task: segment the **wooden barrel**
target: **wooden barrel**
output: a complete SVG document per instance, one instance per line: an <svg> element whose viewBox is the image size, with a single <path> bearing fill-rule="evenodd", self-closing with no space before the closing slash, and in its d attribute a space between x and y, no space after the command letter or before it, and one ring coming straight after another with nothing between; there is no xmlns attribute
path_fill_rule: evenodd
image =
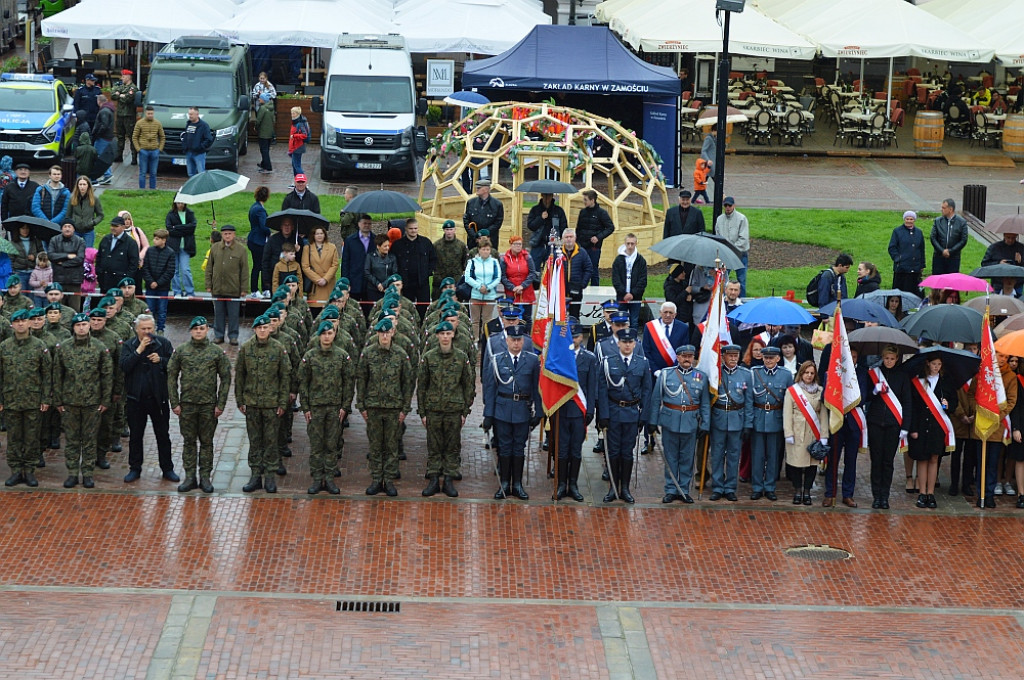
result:
<svg viewBox="0 0 1024 680"><path fill-rule="evenodd" d="M916 154L924 156L937 156L941 155L944 132L944 117L941 112L921 111L916 114L913 131Z"/></svg>
<svg viewBox="0 0 1024 680"><path fill-rule="evenodd" d="M1004 153L1012 159L1017 160L1024 160L1024 115L1012 114L1007 116L1003 129L1002 145Z"/></svg>

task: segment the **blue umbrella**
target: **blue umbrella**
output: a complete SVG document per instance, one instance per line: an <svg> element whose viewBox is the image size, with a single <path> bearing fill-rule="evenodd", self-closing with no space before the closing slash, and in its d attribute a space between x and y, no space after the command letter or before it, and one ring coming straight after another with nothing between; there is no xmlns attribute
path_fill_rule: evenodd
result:
<svg viewBox="0 0 1024 680"><path fill-rule="evenodd" d="M728 317L740 323L774 325L800 325L813 323L817 321L804 308L797 304L779 297L769 297L756 299L741 305L728 314Z"/></svg>
<svg viewBox="0 0 1024 680"><path fill-rule="evenodd" d="M863 322L867 321L874 322L884 326L899 328L899 321L886 309L880 304L862 299L856 298L842 301L842 311L844 319L849 319ZM820 315L832 317L837 303L833 302L818 309Z"/></svg>
<svg viewBox="0 0 1024 680"><path fill-rule="evenodd" d="M459 91L451 94L444 98L444 102L465 108L474 109L484 105L490 103L489 99L483 95L472 91Z"/></svg>

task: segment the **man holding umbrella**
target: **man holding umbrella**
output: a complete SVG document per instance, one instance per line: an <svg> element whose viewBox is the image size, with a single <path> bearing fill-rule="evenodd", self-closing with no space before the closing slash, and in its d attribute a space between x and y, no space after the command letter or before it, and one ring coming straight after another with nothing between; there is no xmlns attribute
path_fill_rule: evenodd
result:
<svg viewBox="0 0 1024 680"><path fill-rule="evenodd" d="M531 208L527 218L527 226L532 232L530 239L530 253L538 271L542 271L545 261L549 254L548 242L552 230L559 238L568 221L564 210L557 204L553 193L541 193L539 202Z"/></svg>
<svg viewBox="0 0 1024 680"><path fill-rule="evenodd" d="M467 243L475 245L481 230L487 230L492 244L500 244L500 232L504 218L504 210L501 201L491 198L490 194L491 182L487 179L482 179L476 182L477 195L468 201L463 218L464 227L467 233Z"/></svg>
<svg viewBox="0 0 1024 680"><path fill-rule="evenodd" d="M263 257L260 263L254 263L253 266L260 266L262 270L262 280L268 289L273 278L274 267L280 259L283 243L288 242L296 245L296 260L300 259L301 248L306 244L306 240L298 235L297 223L295 217L282 217L279 222L272 223L269 217L267 225L272 228L276 227L280 230L268 238L263 250Z"/></svg>

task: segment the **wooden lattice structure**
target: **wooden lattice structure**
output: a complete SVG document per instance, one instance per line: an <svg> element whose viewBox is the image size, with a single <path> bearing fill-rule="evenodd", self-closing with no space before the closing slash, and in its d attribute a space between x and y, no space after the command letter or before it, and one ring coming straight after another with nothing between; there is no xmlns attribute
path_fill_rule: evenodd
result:
<svg viewBox="0 0 1024 680"><path fill-rule="evenodd" d="M617 231L602 253L602 266L609 268L626 233L636 233L639 247L655 261L662 259L647 249L661 238L665 207L669 205L658 153L645 141L612 120L581 110L541 103L492 103L473 111L433 140L424 168L419 195L421 229L438 239L444 220L453 219L461 230L466 201L473 196L473 184L483 176L492 180L491 195L504 203L505 215L503 235L523 235L528 244L529 229L523 234L528 207L524 207L524 194L512 191L524 181L548 177L597 191L599 204L609 212ZM582 204L582 195L578 193L556 196L573 227ZM501 252L507 248L507 243L497 244ZM530 205L538 198L532 195Z"/></svg>

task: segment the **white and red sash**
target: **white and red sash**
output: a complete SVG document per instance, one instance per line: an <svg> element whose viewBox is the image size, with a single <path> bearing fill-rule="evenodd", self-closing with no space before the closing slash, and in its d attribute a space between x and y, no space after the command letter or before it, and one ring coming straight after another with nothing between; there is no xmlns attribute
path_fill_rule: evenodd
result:
<svg viewBox="0 0 1024 680"><path fill-rule="evenodd" d="M915 388L934 418L939 424L943 431L945 436L945 451L951 451L955 449L955 436L952 423L942 407L941 403L936 395L927 386L927 379L923 378L916 378L912 381Z"/></svg>
<svg viewBox="0 0 1024 680"><path fill-rule="evenodd" d="M862 407L859 406L848 412L860 430L860 438L859 452L868 451L868 441L866 417Z"/></svg>
<svg viewBox="0 0 1024 680"><path fill-rule="evenodd" d="M813 434L815 439L818 440L822 439L821 429L818 417L802 390L796 385L792 385L787 390L799 410L803 415Z"/></svg>
<svg viewBox="0 0 1024 680"><path fill-rule="evenodd" d="M884 375L879 368L874 368L869 370L869 376L875 386L881 385L883 388L878 394L889 409L902 431L903 429L903 411L902 406L898 399L892 391ZM907 451L908 447L908 442L906 437L900 437L898 450L902 453Z"/></svg>
<svg viewBox="0 0 1024 680"><path fill-rule="evenodd" d="M1009 414L1001 420L1002 428L1002 441L1004 445L1008 445L1011 441L1012 437L1012 426Z"/></svg>
<svg viewBox="0 0 1024 680"><path fill-rule="evenodd" d="M659 320L652 320L646 324L647 329L659 353L668 367L675 364L675 350L672 346L666 334L664 324Z"/></svg>

